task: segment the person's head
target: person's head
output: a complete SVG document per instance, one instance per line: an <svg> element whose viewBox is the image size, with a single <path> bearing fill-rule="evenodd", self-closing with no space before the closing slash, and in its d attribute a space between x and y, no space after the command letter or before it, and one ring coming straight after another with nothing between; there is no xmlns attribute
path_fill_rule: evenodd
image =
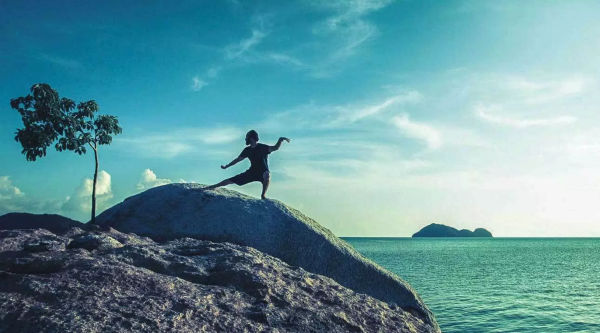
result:
<svg viewBox="0 0 600 333"><path fill-rule="evenodd" d="M254 130L249 130L246 135L245 140L246 145L252 145L256 144L259 140L259 138L258 133Z"/></svg>

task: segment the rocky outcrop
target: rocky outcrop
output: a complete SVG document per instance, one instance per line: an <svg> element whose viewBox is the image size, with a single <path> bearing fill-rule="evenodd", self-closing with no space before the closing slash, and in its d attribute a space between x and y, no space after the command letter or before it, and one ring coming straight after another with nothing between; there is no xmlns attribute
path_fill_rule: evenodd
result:
<svg viewBox="0 0 600 333"><path fill-rule="evenodd" d="M459 230L452 227L441 224L433 223L423 228L416 233L411 236L414 237L493 237L491 233L487 230L482 228L478 228L472 231L465 229Z"/></svg>
<svg viewBox="0 0 600 333"><path fill-rule="evenodd" d="M200 184L170 184L151 189L131 197L107 210L97 217L97 223L102 226L111 227L123 232L131 232L158 240L169 240L185 237L214 241L224 241L251 247L278 258L291 265L301 267L310 272L330 277L342 285L355 291L401 307L405 310L421 317L428 324L437 327L434 317L416 293L406 282L362 256L348 244L308 217L276 200L258 200L234 191L223 189L215 191L205 191Z"/></svg>
<svg viewBox="0 0 600 333"><path fill-rule="evenodd" d="M52 214L41 214L19 213L9 213L4 215L0 216L0 230L25 229L31 229L42 228L57 233L63 233L74 227L85 228L85 224L75 220L70 219L60 215Z"/></svg>
<svg viewBox="0 0 600 333"><path fill-rule="evenodd" d="M0 231L0 332L7 332L295 332L437 332L438 328L421 315L347 289L329 278L311 273L249 247L184 238L163 243L110 229L105 231L86 231L76 228L59 235L42 229Z"/></svg>

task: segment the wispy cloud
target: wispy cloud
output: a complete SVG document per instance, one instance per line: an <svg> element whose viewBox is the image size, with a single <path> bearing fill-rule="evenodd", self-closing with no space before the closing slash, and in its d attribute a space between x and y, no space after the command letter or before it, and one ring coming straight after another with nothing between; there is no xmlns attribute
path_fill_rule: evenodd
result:
<svg viewBox="0 0 600 333"><path fill-rule="evenodd" d="M306 66L306 64L297 58L294 57L283 53L271 52L269 52L264 54L264 59L270 60L277 63L285 65L291 65L295 67L301 68Z"/></svg>
<svg viewBox="0 0 600 333"><path fill-rule="evenodd" d="M443 131L425 122L412 121L406 112L406 108L420 102L424 98L418 91L410 90L405 92L384 98L370 103L360 102L344 105L320 105L312 103L272 115L255 127L276 131L301 131L306 136L308 128L310 133L326 141L333 141L340 131L350 136L358 136L363 141L375 140L369 146L386 145L386 140L398 142L398 129L403 136L424 142L429 150L435 150L441 148L443 144ZM448 126L444 129L453 133L470 134L468 143L453 141L454 145L461 145L475 147L481 147L488 143L471 132Z"/></svg>
<svg viewBox="0 0 600 333"><path fill-rule="evenodd" d="M442 137L440 132L431 126L424 123L416 122L411 120L407 114L404 114L400 116L396 116L392 118L392 122L405 136L423 141L425 142L430 149L439 149L442 145Z"/></svg>
<svg viewBox="0 0 600 333"><path fill-rule="evenodd" d="M253 29L250 37L242 40L236 43L230 45L225 48L225 58L231 60L239 58L261 42L267 35L267 33L258 29Z"/></svg>
<svg viewBox="0 0 600 333"><path fill-rule="evenodd" d="M240 129L232 127L216 127L214 128L180 128L162 131L159 133L148 133L135 136L131 135L127 137L119 137L115 138L115 142L120 149L132 151L147 157L155 157L169 159L188 153L202 151L206 151L206 146L224 144L243 138L244 131Z"/></svg>
<svg viewBox="0 0 600 333"><path fill-rule="evenodd" d="M251 30L249 36L223 47L223 60L213 65L204 75L197 78L203 82L209 83L211 79L216 79L220 71L240 64L272 63L283 66L291 70L301 70L316 78L329 77L339 71L343 65L344 60L354 55L364 43L373 38L377 33L377 27L365 18L371 13L388 6L393 0L338 0L323 2L311 2L311 8L321 13L325 12L329 15L322 20L315 23L308 32L310 36L309 40L303 39L299 40L293 48L284 50L275 48L263 49L259 47L271 33L275 34L278 30L264 27L273 24L268 16L256 16L252 18L254 26Z"/></svg>
<svg viewBox="0 0 600 333"><path fill-rule="evenodd" d="M522 99L524 103L531 104L537 104L546 103L578 95L586 90L591 83L591 80L580 76L574 76L556 79L535 80L520 76L509 76L500 82L505 82L505 86L509 93L518 98Z"/></svg>
<svg viewBox="0 0 600 333"><path fill-rule="evenodd" d="M81 63L77 60L59 56L48 54L43 53L39 55L39 59L40 59L44 61L70 70L77 69L83 67Z"/></svg>
<svg viewBox="0 0 600 333"><path fill-rule="evenodd" d="M462 86L466 87L473 98L477 98L487 104L508 104L522 107L534 107L552 103L567 101L572 98L579 97L588 91L592 91L596 86L596 80L592 77L580 74L558 75L522 74L500 73L470 73L467 71L455 73L462 79Z"/></svg>
<svg viewBox="0 0 600 333"><path fill-rule="evenodd" d="M498 107L488 107L480 105L475 108L476 115L478 115L480 119L492 123L517 128L523 128L534 127L551 126L566 125L571 124L577 121L577 117L564 115L545 118L518 118L493 114L492 113L502 112L502 109Z"/></svg>
<svg viewBox="0 0 600 333"><path fill-rule="evenodd" d="M377 27L365 18L368 14L381 9L389 5L393 1L389 0L335 0L337 1L314 2L315 7L322 10L331 11L332 15L315 25L312 30L315 36L325 38L323 43L326 54L321 60L314 63L311 67L311 74L316 77L326 77L330 76L337 71L341 61L355 54L358 49L367 41L377 34Z"/></svg>
<svg viewBox="0 0 600 333"><path fill-rule="evenodd" d="M199 91L208 84L208 79L215 80L224 69L231 66L236 61L244 61L249 62L254 61L257 59L269 59L273 61L279 62L294 63L294 59L281 54L272 54L264 55L253 51L251 56L249 53L258 45L259 45L268 34L266 31L261 28L254 28L251 32L251 36L234 43L225 46L222 51L224 55L223 60L213 65L208 69L203 77L195 76L192 79L192 91ZM261 26L263 20L261 18Z"/></svg>
<svg viewBox="0 0 600 333"><path fill-rule="evenodd" d="M378 99L365 101L357 101L341 105L331 105L325 104L323 105L311 102L286 110L269 115L270 116L257 124L256 127L265 128L272 130L285 129L297 129L310 128L316 130L326 130L345 128L355 123L374 118L380 117L379 121L387 122L388 118L383 115L390 112L402 110L402 107L413 105L419 103L423 97L420 92L413 90L408 90L393 95Z"/></svg>
<svg viewBox="0 0 600 333"><path fill-rule="evenodd" d="M393 1L389 0L336 0L338 1L316 2L316 6L320 7L327 10L332 10L334 13L324 21L317 24L313 31L318 34L323 33L335 33L341 36L346 35L348 38L344 40L344 51L348 52L361 44L371 36L376 29L374 25L363 18L368 14L381 9L389 5Z"/></svg>
<svg viewBox="0 0 600 333"><path fill-rule="evenodd" d="M207 83L207 82L201 79L197 76L196 76L192 78L192 82L191 89L194 91L199 91L208 84Z"/></svg>
<svg viewBox="0 0 600 333"><path fill-rule="evenodd" d="M341 108L339 117L333 122L336 123L354 122L377 115L389 109L393 106L399 106L407 104L413 104L417 103L422 99L422 95L417 91L412 90L407 92L398 94L385 99L381 102L361 107L355 107Z"/></svg>

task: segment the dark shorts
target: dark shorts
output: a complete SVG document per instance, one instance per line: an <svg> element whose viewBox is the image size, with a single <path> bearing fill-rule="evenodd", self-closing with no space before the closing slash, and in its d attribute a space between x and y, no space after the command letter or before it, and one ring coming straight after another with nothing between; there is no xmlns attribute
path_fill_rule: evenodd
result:
<svg viewBox="0 0 600 333"><path fill-rule="evenodd" d="M246 171L235 176L230 178L230 180L234 183L238 185L242 185L255 181L263 182L263 173L268 170L262 171L246 170L248 171Z"/></svg>

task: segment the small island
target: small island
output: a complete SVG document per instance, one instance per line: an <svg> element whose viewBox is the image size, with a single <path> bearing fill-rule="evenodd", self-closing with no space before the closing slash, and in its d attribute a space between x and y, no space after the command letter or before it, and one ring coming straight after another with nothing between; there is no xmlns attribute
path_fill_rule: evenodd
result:
<svg viewBox="0 0 600 333"><path fill-rule="evenodd" d="M455 228L441 224L433 223L423 228L416 233L412 235L413 238L418 237L493 237L491 233L487 230L483 228L477 228L473 231L465 229L459 230Z"/></svg>

